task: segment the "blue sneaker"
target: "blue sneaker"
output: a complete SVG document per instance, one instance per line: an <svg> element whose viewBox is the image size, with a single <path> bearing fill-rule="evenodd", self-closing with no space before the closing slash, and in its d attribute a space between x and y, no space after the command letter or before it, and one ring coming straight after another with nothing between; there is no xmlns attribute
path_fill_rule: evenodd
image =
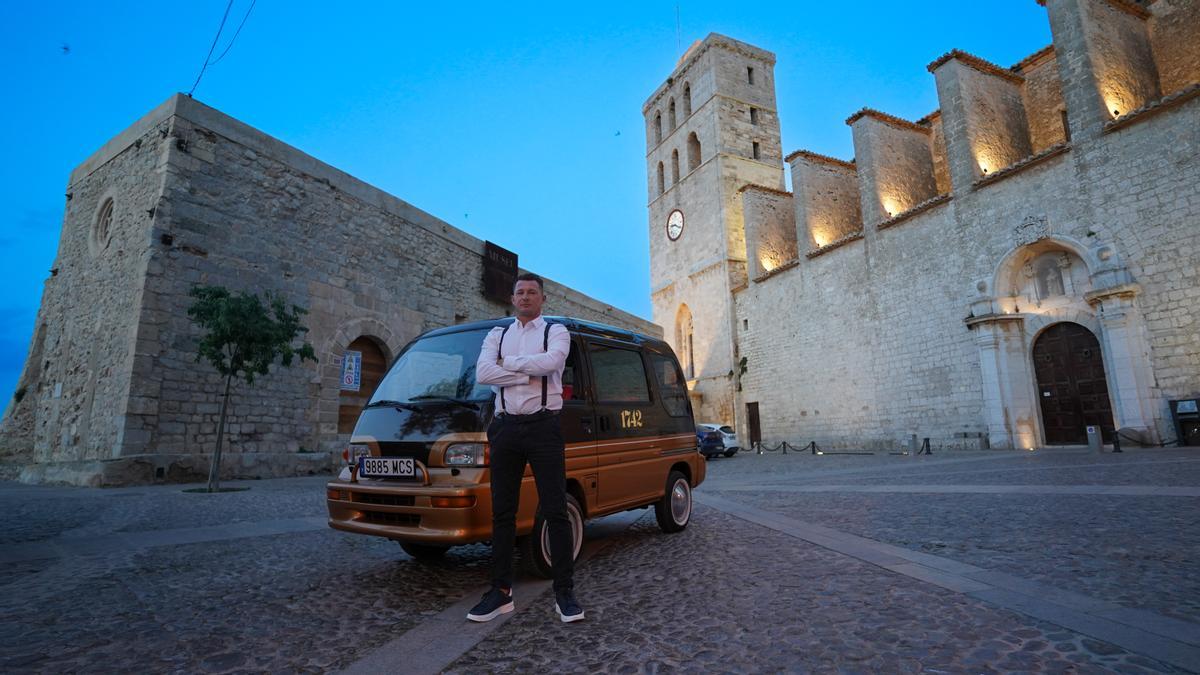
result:
<svg viewBox="0 0 1200 675"><path fill-rule="evenodd" d="M583 620L585 616L584 610L579 604L574 595L573 591L568 590L566 591L556 592L556 608L562 622L567 623Z"/></svg>
<svg viewBox="0 0 1200 675"><path fill-rule="evenodd" d="M513 612L515 607L511 594L507 594L497 588L493 588L483 595L482 599L467 614L468 620L479 622L487 622L502 614Z"/></svg>

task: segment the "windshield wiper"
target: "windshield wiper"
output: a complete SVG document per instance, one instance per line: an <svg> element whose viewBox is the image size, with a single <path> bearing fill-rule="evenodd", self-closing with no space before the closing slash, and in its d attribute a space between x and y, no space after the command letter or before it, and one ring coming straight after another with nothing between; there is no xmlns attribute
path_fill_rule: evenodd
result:
<svg viewBox="0 0 1200 675"><path fill-rule="evenodd" d="M406 410L414 410L415 408L409 404L404 402L393 400L378 400L368 404L365 408L370 408L388 406Z"/></svg>
<svg viewBox="0 0 1200 675"><path fill-rule="evenodd" d="M438 401L451 402L461 406L470 408L476 410L480 409L478 404L463 399L440 396L432 395L419 395L410 397L410 401Z"/></svg>

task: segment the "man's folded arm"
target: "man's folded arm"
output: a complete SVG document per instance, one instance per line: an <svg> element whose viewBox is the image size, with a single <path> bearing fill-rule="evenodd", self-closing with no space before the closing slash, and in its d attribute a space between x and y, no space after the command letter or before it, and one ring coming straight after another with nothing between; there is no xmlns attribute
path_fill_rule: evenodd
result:
<svg viewBox="0 0 1200 675"><path fill-rule="evenodd" d="M479 358L476 364L476 380L479 384L505 386L514 386L529 383L529 375L507 369L497 364L497 359L500 328L492 330L484 339Z"/></svg>
<svg viewBox="0 0 1200 675"><path fill-rule="evenodd" d="M538 377L562 371L570 349L570 338L567 329L560 324L554 324L551 328L546 352L532 355L512 356L504 356L503 365L505 369L526 374L530 376Z"/></svg>

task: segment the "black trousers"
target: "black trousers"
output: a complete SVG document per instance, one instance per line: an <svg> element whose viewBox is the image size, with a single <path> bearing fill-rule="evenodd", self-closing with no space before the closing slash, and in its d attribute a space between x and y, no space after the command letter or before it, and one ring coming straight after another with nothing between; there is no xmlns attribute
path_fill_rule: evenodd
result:
<svg viewBox="0 0 1200 675"><path fill-rule="evenodd" d="M491 482L493 525L493 587L512 589L512 561L515 536L515 519L519 504L520 488L526 464L532 466L539 500L539 511L549 527L550 549L555 591L564 591L573 589L573 540L566 505L565 448L558 414L551 414L535 421L526 422L507 416L497 416L489 426L487 433L490 446Z"/></svg>

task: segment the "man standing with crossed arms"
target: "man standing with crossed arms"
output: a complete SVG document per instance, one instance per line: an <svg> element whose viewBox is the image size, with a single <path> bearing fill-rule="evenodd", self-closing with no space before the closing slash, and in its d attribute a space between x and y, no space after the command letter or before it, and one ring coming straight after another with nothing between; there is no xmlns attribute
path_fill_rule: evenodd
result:
<svg viewBox="0 0 1200 675"><path fill-rule="evenodd" d="M573 594L573 542L566 506L565 447L558 417L562 407L562 374L570 347L569 333L563 325L547 323L540 313L545 299L542 278L528 272L517 277L512 297L517 318L510 324L492 329L485 338L476 367L476 382L491 385L496 393L494 418L487 431L490 453L493 530L493 586L467 615L468 620L484 622L515 609L512 594L512 559L519 494L526 463L533 469L542 517L548 523L556 608L563 623L584 619L584 612Z"/></svg>

